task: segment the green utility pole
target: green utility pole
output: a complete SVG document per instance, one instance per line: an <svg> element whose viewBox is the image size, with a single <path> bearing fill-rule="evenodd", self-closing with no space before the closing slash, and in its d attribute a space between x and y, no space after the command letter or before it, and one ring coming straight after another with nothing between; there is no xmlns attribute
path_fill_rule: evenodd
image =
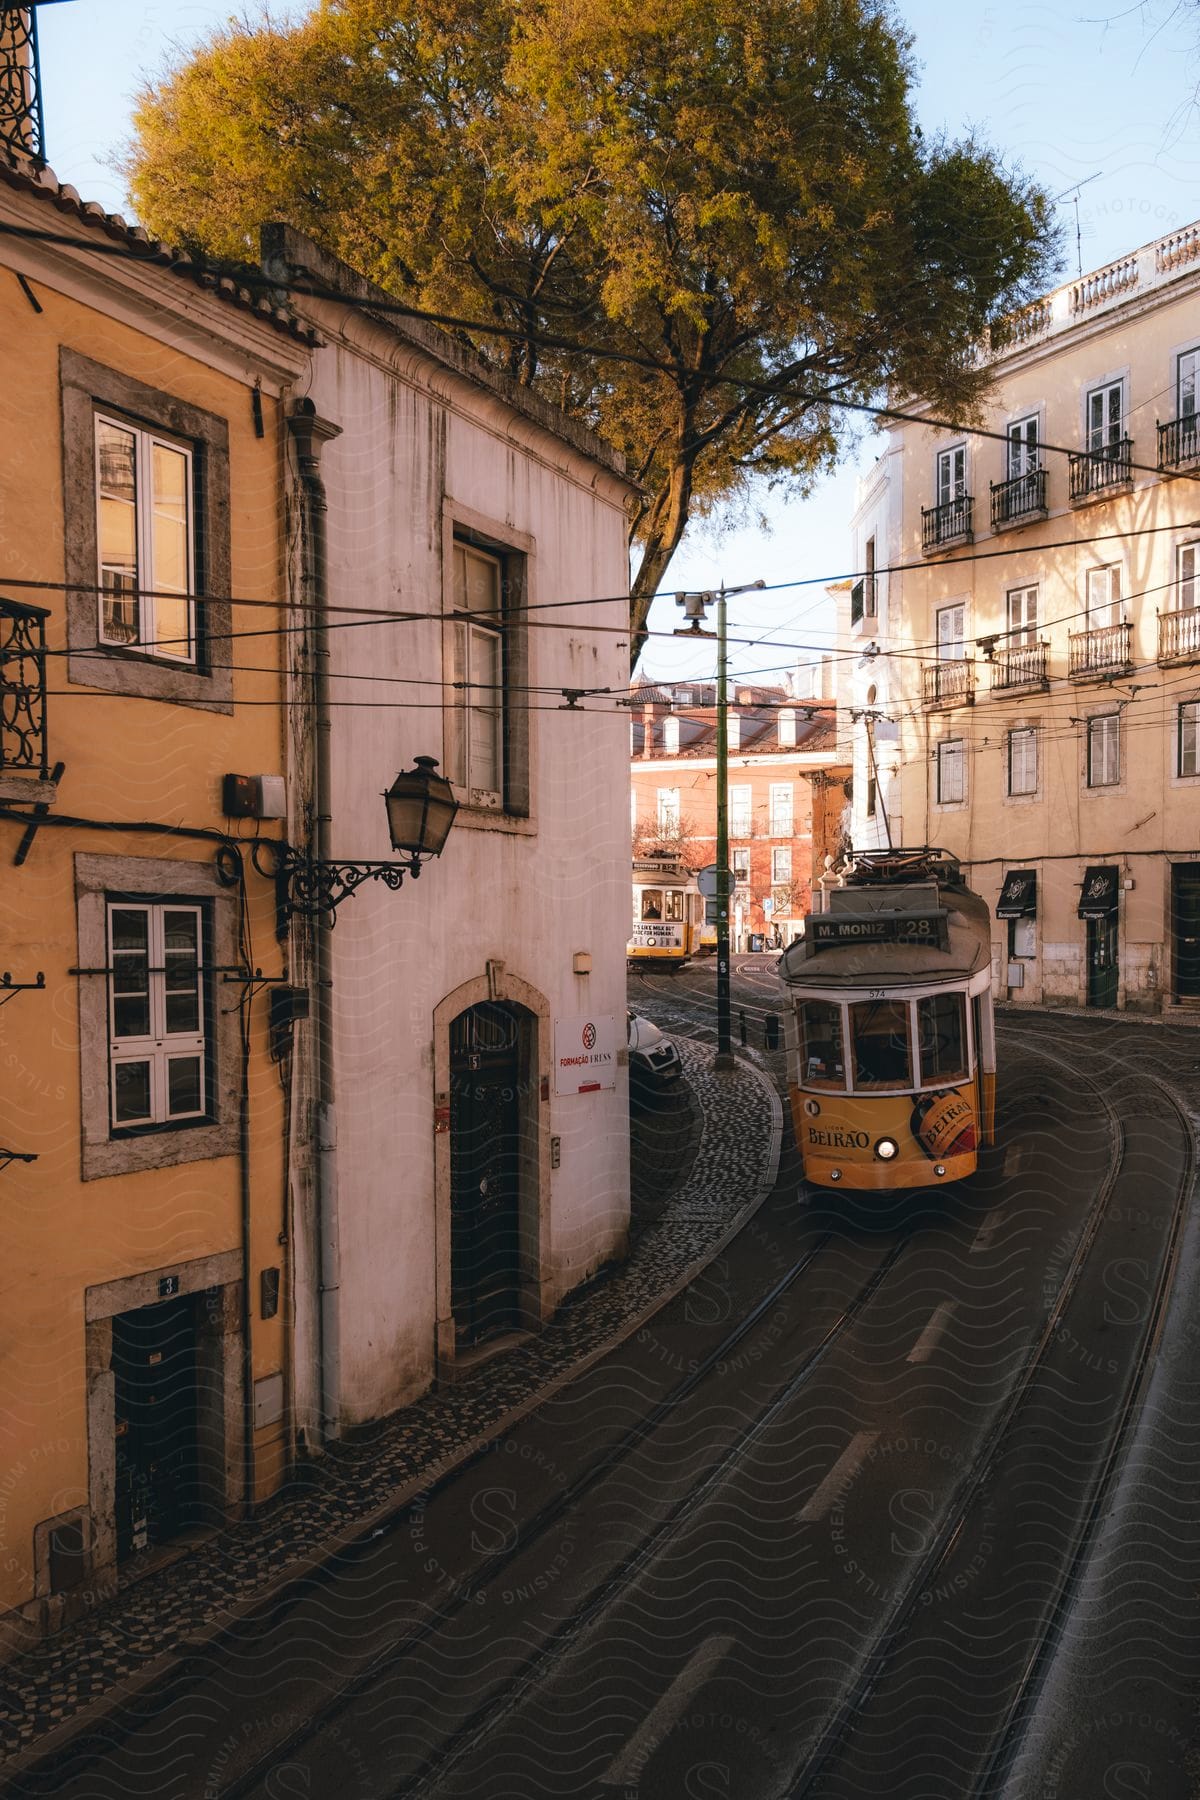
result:
<svg viewBox="0 0 1200 1800"><path fill-rule="evenodd" d="M717 924L716 968L717 1048L714 1068L720 1073L734 1068L731 1044L730 944L730 911L731 873L729 863L728 812L728 749L727 596L764 588L762 579L728 591L723 584L715 598L717 609L717 746L716 765L717 801L716 884ZM699 625L715 596L710 592L694 594L676 594L676 603L685 608L685 615L693 621L690 628L676 630L675 636L712 636Z"/></svg>

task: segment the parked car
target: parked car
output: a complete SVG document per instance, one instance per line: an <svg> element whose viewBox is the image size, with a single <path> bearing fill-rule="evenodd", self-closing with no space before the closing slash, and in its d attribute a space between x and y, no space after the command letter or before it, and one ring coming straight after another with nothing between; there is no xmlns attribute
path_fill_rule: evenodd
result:
<svg viewBox="0 0 1200 1800"><path fill-rule="evenodd" d="M630 1081L642 1089L651 1090L678 1081L682 1075L682 1062L676 1044L650 1021L629 1011L627 1021Z"/></svg>

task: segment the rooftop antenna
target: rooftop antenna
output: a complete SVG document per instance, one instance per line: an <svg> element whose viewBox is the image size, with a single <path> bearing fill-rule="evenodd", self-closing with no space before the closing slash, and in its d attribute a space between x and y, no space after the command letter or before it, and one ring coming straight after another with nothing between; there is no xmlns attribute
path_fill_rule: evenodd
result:
<svg viewBox="0 0 1200 1800"><path fill-rule="evenodd" d="M1079 192L1082 187L1099 178L1103 172L1101 171L1083 179L1054 197L1055 205L1070 196L1073 201L1075 212L1077 255L1077 278L1082 280L1081 228L1079 206Z"/></svg>

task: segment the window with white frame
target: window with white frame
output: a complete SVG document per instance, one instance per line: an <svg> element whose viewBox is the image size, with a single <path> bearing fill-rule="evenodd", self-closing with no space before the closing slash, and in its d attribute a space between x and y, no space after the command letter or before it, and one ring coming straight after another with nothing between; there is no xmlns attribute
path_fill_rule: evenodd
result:
<svg viewBox="0 0 1200 1800"><path fill-rule="evenodd" d="M679 749L680 733L679 719L674 716L669 716L664 720L663 737L664 751L668 754L677 753Z"/></svg>
<svg viewBox="0 0 1200 1800"><path fill-rule="evenodd" d="M1120 564L1112 564L1088 569L1086 573L1086 613L1088 629L1095 630L1120 624L1122 615Z"/></svg>
<svg viewBox="0 0 1200 1800"><path fill-rule="evenodd" d="M750 785L731 785L729 789L728 828L731 836L747 838L751 836L752 826L752 789Z"/></svg>
<svg viewBox="0 0 1200 1800"><path fill-rule="evenodd" d="M771 880L773 886L788 884L792 879L792 851L790 847L773 847L771 854Z"/></svg>
<svg viewBox="0 0 1200 1800"><path fill-rule="evenodd" d="M966 796L966 780L965 741L961 739L947 739L938 744L936 755L936 781L937 803L943 805L954 805L964 803Z"/></svg>
<svg viewBox="0 0 1200 1800"><path fill-rule="evenodd" d="M448 777L467 796L468 806L491 810L503 808L505 780L504 752L505 700L504 558L470 544L455 541L451 659L452 698L446 709L445 730Z"/></svg>
<svg viewBox="0 0 1200 1800"><path fill-rule="evenodd" d="M1200 774L1200 702L1190 701L1178 705L1177 744L1177 773L1179 777L1194 777Z"/></svg>
<svg viewBox="0 0 1200 1800"><path fill-rule="evenodd" d="M1089 788L1117 785L1120 780L1120 713L1113 712L1089 718L1087 724L1087 784Z"/></svg>
<svg viewBox="0 0 1200 1800"><path fill-rule="evenodd" d="M731 711L727 716L727 746L729 750L736 750L740 748L741 742L741 716Z"/></svg>
<svg viewBox="0 0 1200 1800"><path fill-rule="evenodd" d="M947 505L965 496L967 491L966 462L966 445L959 445L938 452L936 460L936 501L938 505Z"/></svg>
<svg viewBox="0 0 1200 1800"><path fill-rule="evenodd" d="M206 1020L204 918L201 906L181 903L112 901L108 904L110 1116L113 1131L168 1125L206 1117L209 1053Z"/></svg>
<svg viewBox="0 0 1200 1800"><path fill-rule="evenodd" d="M1200 370L1200 349L1191 349L1179 355L1177 362L1177 418L1193 417L1197 411L1197 377Z"/></svg>
<svg viewBox="0 0 1200 1800"><path fill-rule="evenodd" d="M195 531L191 448L116 418L96 414L95 427L99 609L98 634L101 644L183 663L195 663Z"/></svg>
<svg viewBox="0 0 1200 1800"><path fill-rule="evenodd" d="M657 789L657 811L658 829L661 834L668 835L677 834L680 829L680 791L677 787Z"/></svg>
<svg viewBox="0 0 1200 1800"><path fill-rule="evenodd" d="M1038 735L1036 727L1020 727L1009 731L1007 739L1007 791L1010 796L1030 795L1036 793L1038 784Z"/></svg>
<svg viewBox="0 0 1200 1800"><path fill-rule="evenodd" d="M1195 608L1200 602L1200 588L1197 583L1198 565L1197 556L1200 546L1194 542L1177 546L1177 608L1182 610Z"/></svg>
<svg viewBox="0 0 1200 1800"><path fill-rule="evenodd" d="M960 660L964 657L965 603L959 602L938 609L936 616L937 652L939 660Z"/></svg>
<svg viewBox="0 0 1200 1800"><path fill-rule="evenodd" d="M1113 449L1120 444L1123 434L1123 383L1119 380L1103 384L1089 391L1086 397L1087 447L1090 451L1099 452Z"/></svg>
<svg viewBox="0 0 1200 1800"><path fill-rule="evenodd" d="M780 710L777 716L777 729L778 743L781 748L796 747L796 711L791 708L785 708Z"/></svg>
<svg viewBox="0 0 1200 1800"><path fill-rule="evenodd" d="M1008 643L1011 648L1029 647L1035 644L1037 636L1038 585L1029 585L1009 590L1006 597Z"/></svg>
<svg viewBox="0 0 1200 1800"><path fill-rule="evenodd" d="M1031 415L1010 423L1007 429L1008 453L1007 478L1012 479L1035 472L1039 466L1038 445L1038 415Z"/></svg>
<svg viewBox="0 0 1200 1800"><path fill-rule="evenodd" d="M793 836L794 805L793 783L771 783L769 793L770 836Z"/></svg>
<svg viewBox="0 0 1200 1800"><path fill-rule="evenodd" d="M750 880L750 851L746 849L739 849L731 851L731 869L735 887L744 890L749 888Z"/></svg>

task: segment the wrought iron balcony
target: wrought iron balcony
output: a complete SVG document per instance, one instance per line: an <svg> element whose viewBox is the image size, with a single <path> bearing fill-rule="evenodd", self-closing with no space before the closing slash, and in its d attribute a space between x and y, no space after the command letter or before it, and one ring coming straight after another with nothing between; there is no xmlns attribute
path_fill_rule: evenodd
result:
<svg viewBox="0 0 1200 1800"><path fill-rule="evenodd" d="M1069 453L1070 497L1073 504L1103 497L1131 483L1133 441L1128 437L1124 437L1117 442L1091 451Z"/></svg>
<svg viewBox="0 0 1200 1800"><path fill-rule="evenodd" d="M1029 470L1001 483L991 483L991 524L993 531L1045 517L1047 509L1046 494L1047 470L1038 468Z"/></svg>
<svg viewBox="0 0 1200 1800"><path fill-rule="evenodd" d="M954 499L930 508L922 508L922 550L928 556L944 549L973 541L973 496L962 495Z"/></svg>
<svg viewBox="0 0 1200 1800"><path fill-rule="evenodd" d="M1160 471L1168 471L1191 463L1200 458L1200 414L1190 413L1178 419L1157 425L1158 447L1157 465Z"/></svg>
<svg viewBox="0 0 1200 1800"><path fill-rule="evenodd" d="M1079 681L1109 679L1128 673L1132 667L1131 650L1132 625L1126 621L1116 624L1069 634L1069 677Z"/></svg>
<svg viewBox="0 0 1200 1800"><path fill-rule="evenodd" d="M997 652L992 667L992 687L993 691L1023 688L1048 687L1047 668L1047 646L1044 642L1025 645L1008 647Z"/></svg>
<svg viewBox="0 0 1200 1800"><path fill-rule="evenodd" d="M923 705L933 709L946 709L974 703L974 671L972 658L961 658L922 665Z"/></svg>
<svg viewBox="0 0 1200 1800"><path fill-rule="evenodd" d="M865 617L875 617L876 611L875 576L867 573L854 584L851 590L851 625L857 624Z"/></svg>
<svg viewBox="0 0 1200 1800"><path fill-rule="evenodd" d="M5 780L11 776L32 782L48 782L50 774L46 724L45 621L49 611L0 598L0 793L14 798L14 785Z"/></svg>
<svg viewBox="0 0 1200 1800"><path fill-rule="evenodd" d="M1200 661L1200 607L1191 607L1159 615L1157 660L1160 665Z"/></svg>

